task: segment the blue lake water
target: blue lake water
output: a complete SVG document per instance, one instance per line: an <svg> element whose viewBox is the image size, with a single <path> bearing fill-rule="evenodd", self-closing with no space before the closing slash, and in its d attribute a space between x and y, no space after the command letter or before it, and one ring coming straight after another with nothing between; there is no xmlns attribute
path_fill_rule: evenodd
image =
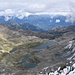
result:
<svg viewBox="0 0 75 75"><path fill-rule="evenodd" d="M42 49L48 48L47 47L57 43L57 41L51 41L44 43L39 46L31 48L36 50L37 48L37 50ZM34 68L38 65L33 63L32 63L29 63L25 64L24 68L25 66L25 69ZM24 56L26 57L23 57L21 61L16 64L21 64L25 62L29 59L29 56ZM16 49L15 49L14 49L9 52L11 53L16 51Z"/></svg>
<svg viewBox="0 0 75 75"><path fill-rule="evenodd" d="M51 41L44 43L39 46L31 48L34 49L43 49L47 48L47 47L57 43L56 41Z"/></svg>
<svg viewBox="0 0 75 75"><path fill-rule="evenodd" d="M26 56L24 57L23 57L21 61L16 64L21 64L27 61L29 57L30 56Z"/></svg>
<svg viewBox="0 0 75 75"><path fill-rule="evenodd" d="M16 51L18 49L15 48L11 50L10 49L10 53L12 53Z"/></svg>
<svg viewBox="0 0 75 75"><path fill-rule="evenodd" d="M34 68L38 65L33 63L28 63L24 66L26 70L27 69Z"/></svg>
<svg viewBox="0 0 75 75"><path fill-rule="evenodd" d="M37 64L33 63L29 63L25 64L24 68L27 69L33 68L37 66ZM25 57L21 59L23 60L17 63L17 64L21 64L27 61L29 58L28 56Z"/></svg>

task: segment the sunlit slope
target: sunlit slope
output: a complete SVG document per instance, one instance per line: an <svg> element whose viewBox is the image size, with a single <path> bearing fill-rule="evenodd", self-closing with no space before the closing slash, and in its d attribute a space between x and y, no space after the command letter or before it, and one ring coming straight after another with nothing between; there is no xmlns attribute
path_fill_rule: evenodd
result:
<svg viewBox="0 0 75 75"><path fill-rule="evenodd" d="M6 52L10 52L8 51L12 50L15 45L15 44L11 42L2 36L4 35L0 33L0 50Z"/></svg>
<svg viewBox="0 0 75 75"><path fill-rule="evenodd" d="M28 48L30 44L30 46L34 47L35 46L45 41L44 40L35 36L29 36L22 33L23 33L17 30L13 30L9 28L7 26L4 26L4 25L0 25L0 51L2 51L2 52L8 52L14 48L18 46L24 46L25 48ZM34 43L36 43L36 45L34 45ZM26 32L28 34L28 32ZM33 45L32 44L33 44Z"/></svg>

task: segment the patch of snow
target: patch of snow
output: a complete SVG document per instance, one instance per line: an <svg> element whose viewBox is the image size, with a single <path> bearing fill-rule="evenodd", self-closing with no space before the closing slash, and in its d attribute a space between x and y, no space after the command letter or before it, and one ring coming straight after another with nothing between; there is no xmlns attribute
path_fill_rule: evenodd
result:
<svg viewBox="0 0 75 75"><path fill-rule="evenodd" d="M65 65L66 67L62 69L61 68L60 66L57 70L49 72L48 74L46 73L47 74L43 74L43 72L39 72L42 73L37 75L75 75L75 63L71 61L68 63L68 67L67 64ZM48 67L47 67L43 69L48 69Z"/></svg>
<svg viewBox="0 0 75 75"><path fill-rule="evenodd" d="M75 69L68 74L66 75L75 75Z"/></svg>
<svg viewBox="0 0 75 75"><path fill-rule="evenodd" d="M49 68L47 67L46 67L41 70L45 70Z"/></svg>
<svg viewBox="0 0 75 75"><path fill-rule="evenodd" d="M72 51L73 53L75 50L75 46Z"/></svg>
<svg viewBox="0 0 75 75"><path fill-rule="evenodd" d="M66 59L68 60L75 59L72 57L75 57L75 53L69 58Z"/></svg>
<svg viewBox="0 0 75 75"><path fill-rule="evenodd" d="M69 41L69 43L65 48L65 49L69 48L70 49L71 48L74 41Z"/></svg>
<svg viewBox="0 0 75 75"><path fill-rule="evenodd" d="M57 72L61 70L59 69L54 72L50 72L49 75L75 75L75 65L74 63L72 66L66 66L66 68L65 68L60 72L61 73ZM71 69L73 66L74 70L71 70Z"/></svg>

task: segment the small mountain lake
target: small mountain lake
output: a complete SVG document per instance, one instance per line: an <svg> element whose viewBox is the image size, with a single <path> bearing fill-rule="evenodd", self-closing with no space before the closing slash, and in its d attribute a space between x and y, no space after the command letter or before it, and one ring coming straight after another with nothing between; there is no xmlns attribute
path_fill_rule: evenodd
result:
<svg viewBox="0 0 75 75"><path fill-rule="evenodd" d="M41 46L34 47L31 49L44 49L52 45L57 43L57 41L48 41L50 42L46 42L40 45Z"/></svg>
<svg viewBox="0 0 75 75"><path fill-rule="evenodd" d="M49 41L47 42L46 42L36 47L31 48L35 50L39 50L46 49L48 47L57 43L57 41ZM37 65L37 64L32 63L29 63L25 64L24 68L25 66L25 69L35 68ZM23 57L21 61L16 64L21 64L25 62L29 59L29 56L24 56L26 57ZM9 52L12 53L16 51L17 49L14 48L14 49Z"/></svg>
<svg viewBox="0 0 75 75"><path fill-rule="evenodd" d="M10 50L10 53L12 53L16 51L18 49L13 48L15 49Z"/></svg>
<svg viewBox="0 0 75 75"><path fill-rule="evenodd" d="M57 41L53 40L55 41L49 41L42 44L38 46L31 48L32 49L39 50L40 49L44 49L52 45L57 43ZM15 49L10 50L10 53L12 53L16 51L18 49L13 48Z"/></svg>
<svg viewBox="0 0 75 75"><path fill-rule="evenodd" d="M57 41L48 41L50 42L46 42L40 45L41 46L33 47L32 49L36 50L43 49L47 48L47 47L57 43ZM26 70L27 69L34 68L38 65L33 63L28 63L24 66ZM25 62L28 58L28 57L24 58L23 58L21 62L21 63Z"/></svg>
<svg viewBox="0 0 75 75"><path fill-rule="evenodd" d="M37 64L33 63L28 62L30 63L25 64L24 68L27 69L34 68L38 65ZM21 59L23 60L17 63L18 64L22 64L28 60L29 58L29 56L27 56Z"/></svg>
<svg viewBox="0 0 75 75"><path fill-rule="evenodd" d="M32 63L28 63L23 67L26 69L34 68L38 65L33 63Z"/></svg>

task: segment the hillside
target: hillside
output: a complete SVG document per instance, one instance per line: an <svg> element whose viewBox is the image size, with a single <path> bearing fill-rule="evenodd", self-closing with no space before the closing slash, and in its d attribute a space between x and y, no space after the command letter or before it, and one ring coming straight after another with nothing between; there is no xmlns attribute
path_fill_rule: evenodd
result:
<svg viewBox="0 0 75 75"><path fill-rule="evenodd" d="M38 56L39 52L39 51L32 50L31 48L41 45L43 43L48 41L48 39L44 39L37 37L33 35L30 36L29 32L28 34L29 31L25 31L18 29L16 29L14 30L9 27L5 25L0 25L0 64L2 64L6 66L7 66L7 69L10 65L11 68L18 69L22 69L20 70L25 69L24 66L24 65L31 64L35 65L36 66L39 62L40 64L41 58ZM33 32L30 31L32 34ZM26 63L25 61L26 59Z"/></svg>
<svg viewBox="0 0 75 75"><path fill-rule="evenodd" d="M74 54L75 39L74 39L74 35L71 35L72 33L69 36L66 36L66 38L65 38L65 36L63 35L60 37L60 41L53 45L48 47L47 49L44 49L44 50L37 50L36 52L35 50L30 50L30 48L31 46L29 46L31 44L32 45L33 44L34 45L36 42L34 42L33 38L34 39L32 35L32 39L31 40L33 40L33 43L30 41L28 42L28 44L27 43L25 44L25 41L23 39L26 39L26 37L28 38L29 36L25 36L25 38L24 38L24 35L22 34L23 37L19 36L19 38L16 36L15 37L14 36L12 36L12 39L9 37L9 39L11 42L15 43L17 46L13 48L13 50L10 51L10 53L4 53L0 55L1 57L0 59L1 59L1 61L0 64L3 64L4 67L5 67L5 71L4 71L5 73L11 74L15 72L15 75L17 74L20 75L21 73L22 75L25 73L26 75L28 74L29 75L31 74L31 75L37 75L37 74L39 75L42 74L45 75L46 73L49 73L49 74L55 74L56 75L56 72L59 71L59 73L57 73L57 74L59 74L59 75L63 74L63 72L66 74L67 72L70 71L69 73L70 74L71 71L70 71L70 69L69 69L70 66L69 65L63 68L60 74L60 69L63 67L61 65L64 65L65 63L69 63L70 61L73 61L72 64L74 64L74 57L75 57ZM34 67L29 69L29 66L27 66L31 64L31 65L34 65ZM17 34L21 34L21 33L18 33L18 31L14 31L15 34L17 33ZM39 40L39 38L35 38L36 41L38 41ZM18 41L17 42L13 41L13 40L17 39ZM64 39L62 41L61 38L64 36ZM64 72L65 69L68 69L69 70ZM40 39L40 42L42 42L42 40ZM20 43L20 41L22 41L22 44ZM70 38L70 36L73 37L73 38ZM10 33L9 36L11 36ZM16 73L16 71L19 71ZM8 37L6 37L8 39ZM38 40L36 40L36 39L38 39ZM73 66L71 66L73 68ZM58 67L60 67L60 69ZM3 70L3 68L1 68ZM58 71L57 69L59 69ZM18 45L19 42L19 45ZM6 72L9 71L9 72ZM14 39L12 40L12 39ZM28 45L28 47L27 46ZM33 67L31 66L31 67ZM9 69L11 69L9 70ZM73 70L74 71L74 69ZM32 71L34 71L32 72ZM4 28L4 27L3 27ZM11 31L12 31L12 30ZM75 34L75 33L74 33ZM3 37L2 37L3 38ZM14 37L14 38L13 37ZM67 38L67 39L66 39ZM22 40L23 40L23 41ZM28 41L28 40L27 40ZM24 44L23 43L24 43ZM33 46L32 46L33 47ZM1 66L2 67L2 66ZM8 69L8 70L7 69ZM28 69L28 70L27 69ZM29 71L28 71L29 70ZM3 72L3 71L2 71ZM10 72L10 73L9 73Z"/></svg>
<svg viewBox="0 0 75 75"><path fill-rule="evenodd" d="M48 36L50 40L51 36L51 35L54 36L53 34L40 33L36 32L32 32L27 30L23 30L16 28L17 29L12 29L11 27L4 25L0 25L0 41L1 39L0 48L1 46L0 55L0 65L2 65L1 67L2 73L3 71L3 67L5 67L5 71L4 72L10 74L14 73L14 72L18 71L18 72L14 74L20 73L17 75L24 74L24 73L30 75L32 71L33 71L32 75L36 75L41 73L47 73L48 70L48 73L52 73L50 69L52 68L49 68L53 66L53 74L57 68L61 66L61 64L68 63L66 62L73 61L74 59L74 52L75 40L74 36L75 38L75 33L74 29L75 30L74 26L70 26L65 28L66 27L58 27L55 29L52 30L55 31L62 32L64 28L64 33L59 37L55 39L58 42L42 50L37 49L39 50L31 49L34 47L38 46L43 43L51 41L49 40L48 40L47 36ZM46 67L48 67L46 71L44 68ZM12 73L9 73L10 71ZM46 35L45 37L43 36ZM30 70L29 72L27 71ZM9 72L7 72L8 70ZM45 39L42 39L43 38Z"/></svg>
<svg viewBox="0 0 75 75"><path fill-rule="evenodd" d="M30 23L22 23L22 24L15 22L10 22L6 24L8 25L6 26L8 26L13 29L18 29L27 30L39 32L45 32L45 30L43 30L43 29L38 27L38 26L31 25Z"/></svg>
<svg viewBox="0 0 75 75"><path fill-rule="evenodd" d="M48 31L48 32L56 37L59 37L66 34L70 34L71 35L70 33L74 33L75 31L75 26L73 25L71 26L58 26Z"/></svg>

